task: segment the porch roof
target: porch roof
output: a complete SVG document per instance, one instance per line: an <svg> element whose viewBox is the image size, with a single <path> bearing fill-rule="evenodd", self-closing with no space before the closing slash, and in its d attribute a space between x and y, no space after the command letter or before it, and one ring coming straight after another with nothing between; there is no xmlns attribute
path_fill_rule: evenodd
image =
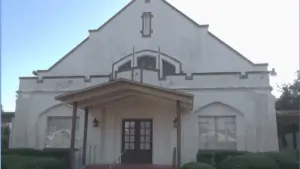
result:
<svg viewBox="0 0 300 169"><path fill-rule="evenodd" d="M79 108L94 106L98 105L103 106L133 97L140 96L147 98L158 99L162 99L175 102L180 101L183 108L186 109L191 110L193 106L193 101L194 95L190 94L156 86L147 84L125 79L118 79L113 81L74 91L64 94L55 97L55 99L65 103L72 104L76 101Z"/></svg>

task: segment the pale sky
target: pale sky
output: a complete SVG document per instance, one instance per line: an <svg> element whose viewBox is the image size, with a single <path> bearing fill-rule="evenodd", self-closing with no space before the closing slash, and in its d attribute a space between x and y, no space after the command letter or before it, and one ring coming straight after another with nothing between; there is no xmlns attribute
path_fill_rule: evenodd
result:
<svg viewBox="0 0 300 169"><path fill-rule="evenodd" d="M5 111L15 111L15 105L16 93L19 83L19 77L26 76L32 76L32 71L38 69L42 70L50 67L58 60L71 50L85 38L88 36L88 30L97 28L105 22L131 0L89 0L85 1L63 0L29 0L25 1L13 0L3 0L1 3L1 58L2 62L1 101ZM292 81L299 65L299 0L167 0L172 4L187 15L200 24L210 24L209 30L214 34L255 63L269 63L269 69L275 68L278 73L276 77L271 77L271 85L276 90L276 84L280 84ZM278 97L279 93L274 90L273 94Z"/></svg>

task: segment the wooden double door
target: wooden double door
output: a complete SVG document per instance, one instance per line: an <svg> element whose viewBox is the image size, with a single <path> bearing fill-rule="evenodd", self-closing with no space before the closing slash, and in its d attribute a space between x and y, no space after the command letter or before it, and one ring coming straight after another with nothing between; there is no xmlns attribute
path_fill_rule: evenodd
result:
<svg viewBox="0 0 300 169"><path fill-rule="evenodd" d="M121 158L121 162L123 163L132 164L150 164L152 163L153 141L152 143L153 129L153 123L152 119L123 119L122 124L122 150L123 154Z"/></svg>

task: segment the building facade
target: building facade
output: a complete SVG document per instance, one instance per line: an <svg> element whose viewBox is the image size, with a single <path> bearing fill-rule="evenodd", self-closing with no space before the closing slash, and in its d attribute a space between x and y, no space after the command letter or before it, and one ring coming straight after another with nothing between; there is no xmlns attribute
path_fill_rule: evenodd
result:
<svg viewBox="0 0 300 169"><path fill-rule="evenodd" d="M11 147L26 147L40 149L47 147L75 147L79 149L80 158L85 159L85 164L110 164L122 154L122 163L147 163L171 165L174 160L174 148L179 148L180 163L196 160L196 154L199 149L210 149L243 150L255 152L260 151L278 151L278 144L275 105L275 99L271 93L272 89L269 82L268 64L255 64L246 58L210 32L207 25L199 25L164 0L133 0L98 29L90 30L87 38L51 67L47 70L37 70L34 77L21 77L16 105L15 119L12 128L12 138ZM74 145L71 145L72 131L72 120L73 110L78 110L74 128ZM142 158L133 160L132 156L138 153L144 154Z"/></svg>

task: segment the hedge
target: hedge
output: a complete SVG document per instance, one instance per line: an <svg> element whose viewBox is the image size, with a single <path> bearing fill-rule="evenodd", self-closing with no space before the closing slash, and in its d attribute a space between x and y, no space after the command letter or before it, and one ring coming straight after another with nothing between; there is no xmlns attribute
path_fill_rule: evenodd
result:
<svg viewBox="0 0 300 169"><path fill-rule="evenodd" d="M1 154L4 155L20 155L31 156L48 157L62 158L70 156L69 155L69 153L70 149L68 148L48 148L41 150L34 149L28 148L12 148L10 149L2 150Z"/></svg>
<svg viewBox="0 0 300 169"><path fill-rule="evenodd" d="M266 155L270 158L275 161L276 165L277 165L278 169L296 169L298 168L298 164L294 157L293 156L289 154L281 152L264 152L266 153L261 153Z"/></svg>
<svg viewBox="0 0 300 169"><path fill-rule="evenodd" d="M48 165L51 168L55 168L60 169L61 167L68 168L69 160L69 148L62 149L60 148L58 149L48 148L41 150L32 149L28 148L12 148L14 149L10 149L2 150L2 152L3 160L4 164L7 168L12 169L11 164L15 165L14 164L14 162L11 163L10 161L18 161L16 162L22 164L22 167L33 167L32 169L34 169L34 167L43 167L43 168L47 169ZM60 168L56 168L59 167L60 165Z"/></svg>
<svg viewBox="0 0 300 169"><path fill-rule="evenodd" d="M3 155L2 158L3 158L2 165L6 167L8 169L68 169L68 167L66 163L62 160L52 157L40 157L30 156L10 155Z"/></svg>
<svg viewBox="0 0 300 169"><path fill-rule="evenodd" d="M192 163L188 163L184 165L183 165L181 169L214 169L216 168L211 165L204 163L194 162L190 162Z"/></svg>
<svg viewBox="0 0 300 169"><path fill-rule="evenodd" d="M199 150L197 154L197 162L206 163L211 165L216 166L222 161L230 157L235 157L233 156L241 155L249 153L249 152L240 151L236 151L218 150Z"/></svg>
<svg viewBox="0 0 300 169"><path fill-rule="evenodd" d="M248 153L250 154L239 155L229 158L226 159L218 164L217 168L220 169L278 169L276 162L265 154L261 153Z"/></svg>

